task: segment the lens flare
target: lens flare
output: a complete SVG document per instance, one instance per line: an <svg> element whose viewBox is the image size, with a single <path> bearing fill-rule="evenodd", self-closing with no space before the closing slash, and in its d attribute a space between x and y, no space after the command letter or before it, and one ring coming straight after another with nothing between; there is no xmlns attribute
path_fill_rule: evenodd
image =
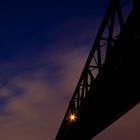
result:
<svg viewBox="0 0 140 140"><path fill-rule="evenodd" d="M68 116L68 121L71 122L75 122L77 118L76 114L74 113L70 113Z"/></svg>

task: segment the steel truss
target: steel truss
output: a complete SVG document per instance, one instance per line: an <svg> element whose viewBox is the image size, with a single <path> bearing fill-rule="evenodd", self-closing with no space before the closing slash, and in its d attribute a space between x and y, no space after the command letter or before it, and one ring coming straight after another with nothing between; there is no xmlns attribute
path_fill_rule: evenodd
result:
<svg viewBox="0 0 140 140"><path fill-rule="evenodd" d="M61 129L62 129L66 132L68 130L64 130L64 129L68 129L69 124L68 120L68 116L71 114L75 114L78 115L78 113L86 98L91 88L94 88L94 84L96 83L96 79L98 76L98 75L104 66L107 62L109 58L108 57L112 48L118 37L120 32L122 31L125 23L125 19L124 19L122 11L124 6L128 1L121 1L121 2L118 0L110 0L110 2L102 22L101 24L95 40L89 55L82 73L74 92L74 93L70 102L67 110L60 128L57 135L56 140L62 140L62 136L60 139L59 134Z"/></svg>

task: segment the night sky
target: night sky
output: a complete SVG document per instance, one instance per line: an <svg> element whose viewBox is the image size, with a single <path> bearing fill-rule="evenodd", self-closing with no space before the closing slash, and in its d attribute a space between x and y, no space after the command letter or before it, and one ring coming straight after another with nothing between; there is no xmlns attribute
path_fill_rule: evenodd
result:
<svg viewBox="0 0 140 140"><path fill-rule="evenodd" d="M71 98L85 63L99 27L101 21L103 17L109 0L76 0L64 1L52 0L40 1L42 0L34 1L29 0L27 1L13 1L15 0L3 3L0 3L0 139L5 140L54 140L63 118L69 102ZM104 131L92 140L140 140L140 104L132 110Z"/></svg>

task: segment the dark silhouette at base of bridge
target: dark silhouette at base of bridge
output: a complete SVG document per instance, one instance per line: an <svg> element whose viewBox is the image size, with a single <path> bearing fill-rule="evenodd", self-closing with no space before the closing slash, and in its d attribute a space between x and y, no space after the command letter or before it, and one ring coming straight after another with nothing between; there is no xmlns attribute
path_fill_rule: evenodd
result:
<svg viewBox="0 0 140 140"><path fill-rule="evenodd" d="M95 136L115 121L132 108L140 102L139 78L139 74L140 56L139 52L140 42L140 6L137 0L133 0L133 7L131 11L128 16L126 21L124 21L121 10L121 5L119 0L111 0L108 8L96 38L81 76L69 105L68 109L65 115L55 140L89 140ZM74 121L69 121L68 116L73 113L76 117ZM119 27L119 31L115 31L115 26L117 20L117 27ZM116 36L115 32L119 32Z"/></svg>

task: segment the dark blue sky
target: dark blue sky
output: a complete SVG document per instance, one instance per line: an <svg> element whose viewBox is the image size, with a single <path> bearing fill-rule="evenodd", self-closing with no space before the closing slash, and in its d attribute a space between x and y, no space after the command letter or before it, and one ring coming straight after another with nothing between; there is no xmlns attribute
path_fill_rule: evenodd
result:
<svg viewBox="0 0 140 140"><path fill-rule="evenodd" d="M92 45L101 21L105 13L105 10L108 4L108 0L83 0L57 1L59 0L33 1L29 0L17 1L11 0L0 4L0 137L3 140L54 140L55 137L62 120L69 101L72 95ZM118 132L118 128L112 128L111 131L107 131L112 138L117 135L112 132ZM94 139L96 140L107 140L104 133L100 136ZM120 139L124 138L120 131ZM138 113L137 117L140 113Z"/></svg>
<svg viewBox="0 0 140 140"><path fill-rule="evenodd" d="M99 1L95 1L91 0L85 1L86 0L81 1L77 0L77 1L73 0L69 1L32 1L28 0L30 1L11 1L0 5L0 48L1 46L0 57L1 59L5 59L11 56L12 58L13 53L17 53L15 51L21 48L26 47L34 49L39 49L43 47L43 44L47 44L48 42L53 41L55 36L56 37L61 36L61 32L51 32L51 29L55 27L56 26L61 25L64 21L75 18L91 17L98 16L104 11L106 3L106 0ZM99 6L94 6L97 5Z"/></svg>
<svg viewBox="0 0 140 140"><path fill-rule="evenodd" d="M87 42L91 41L91 37L82 38L78 38L82 30L90 30L89 25L92 28L90 32L92 32L92 36L95 34L92 30L95 25L91 26L98 17L102 17L104 11L107 5L106 0L98 1L89 0L87 1L83 0L83 1L76 0L66 1L32 1L11 1L0 4L0 61L4 63L4 62L8 61L9 62L14 61L14 62L22 58L30 60L39 55L41 55L44 50L48 52L56 51L56 49L64 49L58 43L57 47L54 45L50 45L57 41L61 40L65 41L64 37L69 35L69 40L73 40L70 36L76 36L72 44L77 44L83 42L87 43ZM7 75L13 76L22 70L22 72L28 70L19 62L13 70L9 73ZM91 33L89 33L88 37L91 36ZM86 32L85 35L86 37ZM5 70L4 71L5 74Z"/></svg>

